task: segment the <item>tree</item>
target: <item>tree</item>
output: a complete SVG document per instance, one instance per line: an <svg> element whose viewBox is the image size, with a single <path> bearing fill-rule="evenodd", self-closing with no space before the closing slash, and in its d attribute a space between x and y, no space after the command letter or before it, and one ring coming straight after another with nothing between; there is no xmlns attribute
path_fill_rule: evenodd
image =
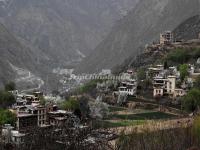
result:
<svg viewBox="0 0 200 150"><path fill-rule="evenodd" d="M92 80L86 83L78 89L78 91L80 94L87 93L95 89L97 85L98 80L97 82L97 80Z"/></svg>
<svg viewBox="0 0 200 150"><path fill-rule="evenodd" d="M189 91L187 95L183 98L183 107L186 111L190 112L194 112L194 111L198 110L198 109L200 105L200 90L198 89L193 89Z"/></svg>
<svg viewBox="0 0 200 150"><path fill-rule="evenodd" d="M137 78L139 81L147 79L146 78L146 73L144 68L142 68L138 70L137 74Z"/></svg>
<svg viewBox="0 0 200 150"><path fill-rule="evenodd" d="M89 117L90 112L89 103L88 105L89 98L85 96L82 96L79 100L80 110L83 118L85 118Z"/></svg>
<svg viewBox="0 0 200 150"><path fill-rule="evenodd" d="M4 85L6 86L4 87L5 89L5 91L12 91L16 90L16 84L14 82L10 82Z"/></svg>
<svg viewBox="0 0 200 150"><path fill-rule="evenodd" d="M187 64L183 64L182 66L181 64L179 68L181 81L182 81L186 78L185 77L189 75L188 69L188 65Z"/></svg>
<svg viewBox="0 0 200 150"><path fill-rule="evenodd" d="M198 76L195 81L194 86L196 88L200 89L200 76Z"/></svg>
<svg viewBox="0 0 200 150"><path fill-rule="evenodd" d="M2 110L1 108L0 113L0 125L8 124L15 125L16 119L16 115L10 111L8 110Z"/></svg>
<svg viewBox="0 0 200 150"><path fill-rule="evenodd" d="M192 54L191 54L194 59L198 59L200 56L200 48L196 48L192 49Z"/></svg>
<svg viewBox="0 0 200 150"><path fill-rule="evenodd" d="M102 97L100 96L99 95L93 103L92 100L89 104L90 108L90 115L91 117L97 119L95 118L102 119L108 116L109 111L108 104L102 102Z"/></svg>
<svg viewBox="0 0 200 150"><path fill-rule="evenodd" d="M80 108L80 104L79 104L78 100L72 97L69 98L69 99L65 101L61 104L61 108L65 110L75 110Z"/></svg>
<svg viewBox="0 0 200 150"><path fill-rule="evenodd" d="M1 108L6 108L12 106L15 102L15 98L13 94L6 91L0 91L0 104Z"/></svg>
<svg viewBox="0 0 200 150"><path fill-rule="evenodd" d="M177 64L177 63L180 64L186 63L190 57L187 50L183 49L177 49L171 52L167 55L167 60Z"/></svg>
<svg viewBox="0 0 200 150"><path fill-rule="evenodd" d="M44 96L40 96L39 98L40 102L41 105L45 105L46 103L46 98L45 100Z"/></svg>
<svg viewBox="0 0 200 150"><path fill-rule="evenodd" d="M169 68L168 63L166 60L164 63L164 69L168 69Z"/></svg>
<svg viewBox="0 0 200 150"><path fill-rule="evenodd" d="M24 140L24 144L17 149L18 150L56 150L54 149L63 150L113 150L112 146L107 135L111 135L109 130L107 129L103 129L102 131L98 131L94 129L91 127L80 127L72 128L66 124L62 126L61 127L62 130L57 130L56 131L57 127L49 128L48 129L42 128L36 128L31 132L25 136Z"/></svg>

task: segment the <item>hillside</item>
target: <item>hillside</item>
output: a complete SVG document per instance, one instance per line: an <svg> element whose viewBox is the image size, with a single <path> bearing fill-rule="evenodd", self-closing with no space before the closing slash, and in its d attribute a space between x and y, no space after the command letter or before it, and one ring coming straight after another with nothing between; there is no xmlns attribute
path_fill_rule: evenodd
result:
<svg viewBox="0 0 200 150"><path fill-rule="evenodd" d="M79 61L89 54L104 37L109 31L115 21L119 19L127 13L127 11L134 7L138 0L83 0L44 0L40 1L36 0L2 0L0 3L0 19L3 24L21 40L27 45L36 49L38 54L45 53L49 60L56 66L63 66Z"/></svg>
<svg viewBox="0 0 200 150"><path fill-rule="evenodd" d="M144 53L143 53L135 57L135 55L131 56L125 60L122 64L118 65L113 68L113 71L116 73L122 72L126 70L130 67L135 68L143 67L154 63L165 55L166 55L165 50L164 53L160 52L156 53L153 51L154 52ZM176 40L182 40L186 41L188 40L197 39L200 32L200 16L198 15L196 15L184 21L173 30L174 35ZM173 46L169 48L171 49L175 49ZM132 59L135 58L137 59Z"/></svg>
<svg viewBox="0 0 200 150"><path fill-rule="evenodd" d="M158 40L160 33L166 30L171 30L175 29L178 25L187 19L198 14L199 14L200 6L199 0L175 0L177 1L171 0L141 0L138 4L133 11L132 11L125 17L116 23L109 35L98 45L96 49L89 57L85 58L79 67L77 67L77 72L97 72L104 68L111 68L118 64L120 64L127 58L131 56L132 58L143 51L144 45L153 41Z"/></svg>
<svg viewBox="0 0 200 150"><path fill-rule="evenodd" d="M195 15L197 16L194 16L188 19L182 23L177 27L176 28L174 31L175 37L178 40L187 40L194 39L198 38L198 36L200 32L200 15Z"/></svg>
<svg viewBox="0 0 200 150"><path fill-rule="evenodd" d="M16 73L13 67L22 68L26 69L34 73L36 73L43 69L39 68L42 67L41 64L42 62L37 61L37 59L36 54L27 47L26 47L17 40L1 23L0 25L0 54L1 52L0 59L0 87L6 82L10 80L13 80L14 82L16 75ZM36 67L39 66L41 67Z"/></svg>

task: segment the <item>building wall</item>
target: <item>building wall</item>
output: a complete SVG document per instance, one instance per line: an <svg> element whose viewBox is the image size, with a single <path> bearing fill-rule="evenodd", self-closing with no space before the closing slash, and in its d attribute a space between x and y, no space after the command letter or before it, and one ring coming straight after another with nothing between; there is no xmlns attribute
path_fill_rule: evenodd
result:
<svg viewBox="0 0 200 150"><path fill-rule="evenodd" d="M176 89L174 93L173 98L185 96L183 95L186 95L186 91L181 89Z"/></svg>
<svg viewBox="0 0 200 150"><path fill-rule="evenodd" d="M173 94L175 92L176 84L176 77L175 76L173 77L168 77L167 88L167 93L169 94Z"/></svg>
<svg viewBox="0 0 200 150"><path fill-rule="evenodd" d="M40 107L42 108L38 108L38 126L42 126L46 124L47 119L46 108L44 107Z"/></svg>
<svg viewBox="0 0 200 150"><path fill-rule="evenodd" d="M153 96L156 97L165 95L164 94L164 90L159 88L154 88Z"/></svg>
<svg viewBox="0 0 200 150"><path fill-rule="evenodd" d="M24 132L29 131L37 127L37 116L32 115L34 116L30 116L18 117L17 120L17 130L20 132Z"/></svg>
<svg viewBox="0 0 200 150"><path fill-rule="evenodd" d="M160 35L160 44L169 44L173 42L173 33L169 31L168 31L166 32L165 32L161 34Z"/></svg>
<svg viewBox="0 0 200 150"><path fill-rule="evenodd" d="M127 88L122 90L119 89L119 93L126 93L124 94L131 95L132 96L136 94L136 88L134 87L131 89Z"/></svg>

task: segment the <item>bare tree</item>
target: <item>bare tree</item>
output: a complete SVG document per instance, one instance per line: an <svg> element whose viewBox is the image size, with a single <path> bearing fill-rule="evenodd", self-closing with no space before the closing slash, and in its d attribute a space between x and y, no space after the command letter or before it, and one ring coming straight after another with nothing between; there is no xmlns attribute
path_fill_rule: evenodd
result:
<svg viewBox="0 0 200 150"><path fill-rule="evenodd" d="M67 125L65 125L58 128L53 127L46 129L37 128L31 133L26 136L24 143L20 148L20 150L36 150L34 149L41 150L54 150L56 149L63 150L111 150L112 146L107 139L102 136L106 133L103 134L97 130L87 127L72 127L72 128Z"/></svg>

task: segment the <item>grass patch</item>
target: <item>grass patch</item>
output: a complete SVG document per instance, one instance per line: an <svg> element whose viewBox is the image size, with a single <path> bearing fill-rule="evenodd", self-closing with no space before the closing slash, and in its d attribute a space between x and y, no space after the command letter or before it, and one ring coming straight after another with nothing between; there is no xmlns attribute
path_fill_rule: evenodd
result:
<svg viewBox="0 0 200 150"><path fill-rule="evenodd" d="M113 122L109 121L102 120L98 120L98 121L93 122L93 127L98 128L108 128L123 127L132 126L141 125L145 123L147 121L143 120L126 120Z"/></svg>
<svg viewBox="0 0 200 150"><path fill-rule="evenodd" d="M109 109L110 112L114 112L127 110L125 108L121 107L116 107L110 106Z"/></svg>
<svg viewBox="0 0 200 150"><path fill-rule="evenodd" d="M151 120L158 119L156 120L163 119L168 119L176 117L175 115L165 113L159 112L149 112L147 113L130 114L129 115L123 114L114 114L107 117L111 120L114 119L129 120Z"/></svg>

